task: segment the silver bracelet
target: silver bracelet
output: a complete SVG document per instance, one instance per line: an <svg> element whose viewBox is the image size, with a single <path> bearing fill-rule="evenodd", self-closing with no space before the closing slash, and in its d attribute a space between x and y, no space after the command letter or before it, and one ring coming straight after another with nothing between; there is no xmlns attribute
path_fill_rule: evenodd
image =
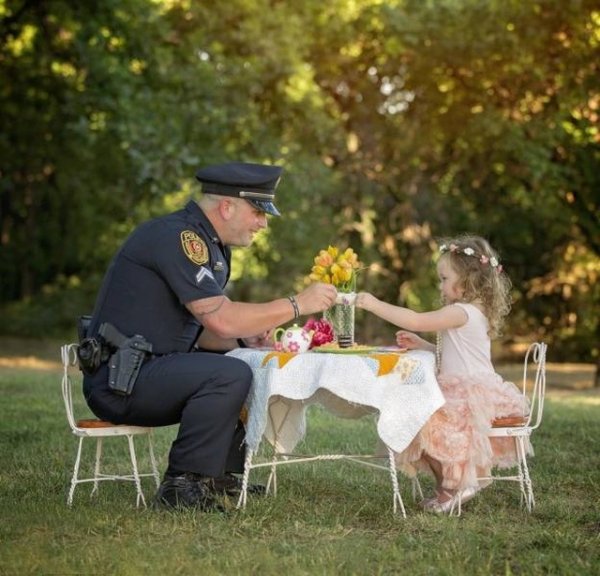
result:
<svg viewBox="0 0 600 576"><path fill-rule="evenodd" d="M288 299L292 305L294 310L294 319L297 319L300 315L300 313L298 305L296 300L294 296L288 296Z"/></svg>

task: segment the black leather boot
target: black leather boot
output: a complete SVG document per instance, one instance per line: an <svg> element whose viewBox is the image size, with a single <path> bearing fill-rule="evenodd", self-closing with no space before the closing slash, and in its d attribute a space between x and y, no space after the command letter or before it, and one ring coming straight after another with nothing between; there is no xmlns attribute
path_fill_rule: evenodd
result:
<svg viewBox="0 0 600 576"><path fill-rule="evenodd" d="M241 493L243 480L231 473L227 472L222 476L214 478L213 483L215 492L229 495L230 496L237 496ZM262 495L266 494L266 486L259 484L254 484L248 483L247 490L247 494Z"/></svg>
<svg viewBox="0 0 600 576"><path fill-rule="evenodd" d="M182 508L192 508L204 511L216 511L220 512L224 511L223 506L217 501L216 494L213 484L213 478L207 477L192 473L184 473L179 475L166 475L158 489L154 502L154 507L171 509Z"/></svg>

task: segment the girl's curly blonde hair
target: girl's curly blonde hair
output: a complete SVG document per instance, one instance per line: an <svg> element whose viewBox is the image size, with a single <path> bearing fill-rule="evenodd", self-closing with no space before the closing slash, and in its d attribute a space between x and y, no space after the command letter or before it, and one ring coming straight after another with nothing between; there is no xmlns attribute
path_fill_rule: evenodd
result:
<svg viewBox="0 0 600 576"><path fill-rule="evenodd" d="M439 242L441 258L447 258L452 268L459 278L460 286L464 291L463 299L467 302L476 302L481 305L489 324L488 333L490 337L499 336L502 325L511 308L511 297L510 292L512 284L499 262L498 256L486 240L478 236L468 235L462 235L457 237L444 239Z"/></svg>

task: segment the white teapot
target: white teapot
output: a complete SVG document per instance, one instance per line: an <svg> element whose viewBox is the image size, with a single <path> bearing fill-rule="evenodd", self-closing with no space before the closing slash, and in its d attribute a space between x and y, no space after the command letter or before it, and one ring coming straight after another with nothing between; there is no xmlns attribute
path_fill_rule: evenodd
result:
<svg viewBox="0 0 600 576"><path fill-rule="evenodd" d="M295 323L293 326L286 328L281 327L275 330L273 337L276 347L286 352L302 353L308 351L311 343L314 332L314 330L306 330Z"/></svg>

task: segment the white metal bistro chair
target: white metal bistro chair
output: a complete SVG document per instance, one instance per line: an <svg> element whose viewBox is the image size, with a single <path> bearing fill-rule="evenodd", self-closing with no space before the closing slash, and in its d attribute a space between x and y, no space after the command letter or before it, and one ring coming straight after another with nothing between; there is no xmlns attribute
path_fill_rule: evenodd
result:
<svg viewBox="0 0 600 576"><path fill-rule="evenodd" d="M66 344L61 347L61 354L63 367L62 386L62 391L67 417L72 433L79 438L78 448L67 500L67 505L71 507L76 486L82 483L93 482L92 496L97 493L99 482L104 481L127 481L134 482L137 494L135 506L146 505L140 478L145 477L153 477L158 488L160 482L152 442L152 428L128 425L116 425L102 420L92 419L76 420L74 415L72 395L72 382L69 368L77 364L77 344ZM128 442L132 469L132 473L123 475L109 474L101 472L103 440L112 437L126 437ZM94 473L93 477L79 478L83 442L84 438L96 438L96 447ZM148 442L148 448L152 472L144 473L139 473L134 443L134 436L146 435Z"/></svg>
<svg viewBox="0 0 600 576"><path fill-rule="evenodd" d="M528 512L532 511L535 504L533 489L528 466L525 441L540 425L542 420L545 396L546 380L546 358L547 346L544 342L530 344L525 356L523 370L522 394L529 400L530 410L528 415L521 417L510 417L495 420L489 432L489 438L513 438L517 457L516 473L511 475L493 474L479 480L510 481L519 483L521 495L521 504L525 506Z"/></svg>

